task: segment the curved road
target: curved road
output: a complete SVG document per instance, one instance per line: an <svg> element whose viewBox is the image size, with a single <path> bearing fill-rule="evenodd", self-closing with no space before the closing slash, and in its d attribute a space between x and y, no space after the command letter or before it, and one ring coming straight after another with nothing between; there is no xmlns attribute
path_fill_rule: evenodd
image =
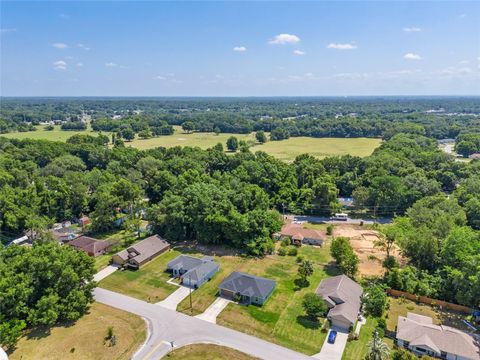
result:
<svg viewBox="0 0 480 360"><path fill-rule="evenodd" d="M139 351L133 356L133 360L159 360L171 350L170 340L174 342L175 347L196 343L212 343L232 348L262 359L289 360L302 360L313 359L308 356L243 333L230 329L193 317L153 304L148 303L131 297L97 287L94 291L95 300L101 303L136 314L146 319L149 325L149 338Z"/></svg>

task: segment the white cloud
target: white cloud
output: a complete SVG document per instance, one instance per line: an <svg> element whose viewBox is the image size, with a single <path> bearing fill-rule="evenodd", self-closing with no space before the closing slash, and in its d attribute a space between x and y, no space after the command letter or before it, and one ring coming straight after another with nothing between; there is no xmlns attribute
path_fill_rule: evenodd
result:
<svg viewBox="0 0 480 360"><path fill-rule="evenodd" d="M293 54L298 55L304 55L307 54L303 51L299 50L295 50L294 49Z"/></svg>
<svg viewBox="0 0 480 360"><path fill-rule="evenodd" d="M269 44L277 45L286 44L294 44L299 42L300 40L301 39L297 36L292 34L279 34L269 41Z"/></svg>
<svg viewBox="0 0 480 360"><path fill-rule="evenodd" d="M403 57L404 59L409 60L421 60L422 58L419 54L411 53L406 53Z"/></svg>
<svg viewBox="0 0 480 360"><path fill-rule="evenodd" d="M109 67L118 67L118 64L112 62L108 62L104 64L106 65L104 66Z"/></svg>
<svg viewBox="0 0 480 360"><path fill-rule="evenodd" d="M66 70L67 66L67 64L66 62L62 60L58 60L53 63L55 71L56 70Z"/></svg>
<svg viewBox="0 0 480 360"><path fill-rule="evenodd" d="M352 50L357 48L357 46L353 44L345 43L344 44L338 43L331 43L327 45L327 48L331 49L342 50Z"/></svg>
<svg viewBox="0 0 480 360"><path fill-rule="evenodd" d="M0 31L1 35L2 34L8 33L15 32L18 30L15 28L1 28Z"/></svg>
<svg viewBox="0 0 480 360"><path fill-rule="evenodd" d="M233 51L238 52L243 52L247 51L247 48L244 46L235 46L233 49Z"/></svg>
<svg viewBox="0 0 480 360"><path fill-rule="evenodd" d="M459 64L462 65L466 65L470 63L470 61L468 60L463 60L459 61Z"/></svg>
<svg viewBox="0 0 480 360"><path fill-rule="evenodd" d="M75 65L78 67L82 67L85 65L83 63L79 62Z"/></svg>
<svg viewBox="0 0 480 360"><path fill-rule="evenodd" d="M157 76L156 76L152 79L159 80L166 80L167 78L163 76L159 75Z"/></svg>
<svg viewBox="0 0 480 360"><path fill-rule="evenodd" d="M91 48L81 43L80 43L76 45L78 46L76 47L82 48L82 49L87 51L91 50Z"/></svg>
<svg viewBox="0 0 480 360"><path fill-rule="evenodd" d="M441 72L442 75L450 76L457 75L467 75L473 73L473 71L471 68L467 67L448 67L444 69Z"/></svg>
<svg viewBox="0 0 480 360"><path fill-rule="evenodd" d="M58 49L64 49L68 48L68 45L64 43L53 43L52 46Z"/></svg>
<svg viewBox="0 0 480 360"><path fill-rule="evenodd" d="M421 28L417 27L407 27L403 28L403 31L406 32L420 32L421 30Z"/></svg>

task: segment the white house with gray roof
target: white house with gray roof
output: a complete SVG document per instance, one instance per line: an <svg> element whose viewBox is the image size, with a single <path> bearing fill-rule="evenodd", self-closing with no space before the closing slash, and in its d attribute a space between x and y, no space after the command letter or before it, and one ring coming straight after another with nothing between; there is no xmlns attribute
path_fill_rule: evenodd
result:
<svg viewBox="0 0 480 360"><path fill-rule="evenodd" d="M263 305L275 289L276 282L272 280L236 271L230 274L218 287L220 295L227 298L235 299L239 299L241 303Z"/></svg>
<svg viewBox="0 0 480 360"><path fill-rule="evenodd" d="M331 321L333 326L339 327L343 329L348 329L355 324L361 307L361 297L363 293L363 288L357 283L345 275L340 275L322 280L321 282L316 290L316 294L325 301L329 309L327 317Z"/></svg>
<svg viewBox="0 0 480 360"><path fill-rule="evenodd" d="M198 258L186 255L180 255L167 264L167 270L171 272L173 276L181 278L183 285L190 286L197 288L201 286L205 282L211 279L211 278L219 269L219 264L213 260L213 257L205 256L202 258Z"/></svg>
<svg viewBox="0 0 480 360"><path fill-rule="evenodd" d="M399 316L396 331L396 342L399 347L403 347L411 351L417 355L426 355L443 359L452 360L480 360L480 350L478 341L468 334L460 330L447 326L433 324L432 318L425 316L408 312L407 317Z"/></svg>

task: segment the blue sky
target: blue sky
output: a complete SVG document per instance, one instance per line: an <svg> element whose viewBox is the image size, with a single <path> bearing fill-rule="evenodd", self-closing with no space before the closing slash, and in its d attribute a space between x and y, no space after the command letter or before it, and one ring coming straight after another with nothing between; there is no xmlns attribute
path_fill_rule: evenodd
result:
<svg viewBox="0 0 480 360"><path fill-rule="evenodd" d="M433 2L366 2L362 1L298 2L189 2L65 1L49 2L1 1L1 95L6 96L287 96L320 95L480 95L480 1Z"/></svg>

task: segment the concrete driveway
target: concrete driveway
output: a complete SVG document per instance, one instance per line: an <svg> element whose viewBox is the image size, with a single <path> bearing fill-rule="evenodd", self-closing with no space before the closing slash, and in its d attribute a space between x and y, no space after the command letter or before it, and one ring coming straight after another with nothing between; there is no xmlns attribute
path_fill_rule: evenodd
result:
<svg viewBox="0 0 480 360"><path fill-rule="evenodd" d="M100 282L98 281L100 281L111 274L119 269L119 266L117 265L110 265L105 268L101 270L97 273L94 276L94 281Z"/></svg>
<svg viewBox="0 0 480 360"><path fill-rule="evenodd" d="M189 295L190 291L194 290L190 288L185 286L180 285L179 288L165 299L164 300L157 303L155 304L172 310L176 310L178 304Z"/></svg>
<svg viewBox="0 0 480 360"><path fill-rule="evenodd" d="M213 323L216 323L216 319L217 317L226 306L233 301L220 297L218 297L205 311L205 312L194 317Z"/></svg>
<svg viewBox="0 0 480 360"><path fill-rule="evenodd" d="M344 330L338 328L332 327L326 337L323 345L321 349L320 353L312 356L314 358L324 360L341 360L347 341L348 337L348 333ZM328 343L328 336L332 330L336 330L337 332L335 343L333 344Z"/></svg>

